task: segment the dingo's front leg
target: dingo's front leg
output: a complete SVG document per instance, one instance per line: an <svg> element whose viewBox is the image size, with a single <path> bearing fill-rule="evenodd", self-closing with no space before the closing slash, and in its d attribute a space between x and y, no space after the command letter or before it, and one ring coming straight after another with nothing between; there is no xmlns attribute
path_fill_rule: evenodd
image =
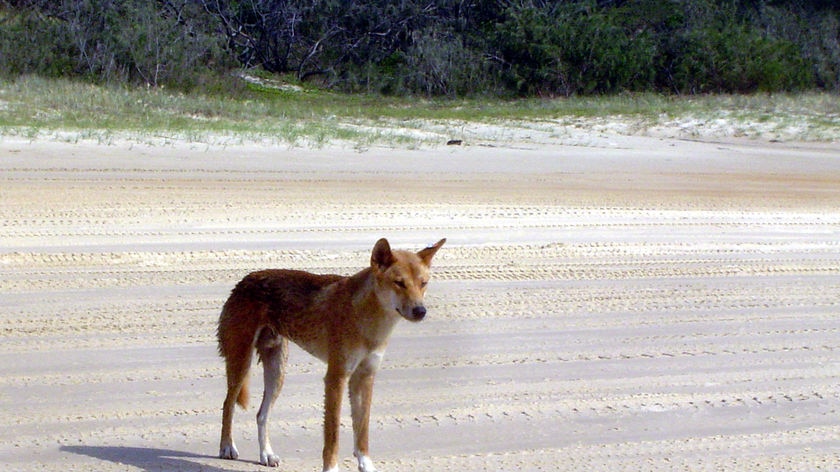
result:
<svg viewBox="0 0 840 472"><path fill-rule="evenodd" d="M347 381L347 376L343 369L330 363L328 367L325 379L324 428L323 471L333 472L338 470L337 464L338 458L338 443L342 397Z"/></svg>
<svg viewBox="0 0 840 472"><path fill-rule="evenodd" d="M375 373L381 359L381 354L375 353L361 363L351 377L349 383L349 388L355 445L354 454L358 461L358 472L375 472L375 468L369 456L369 430L370 410Z"/></svg>
<svg viewBox="0 0 840 472"><path fill-rule="evenodd" d="M288 341L283 337L277 344L270 347L260 346L260 355L264 368L264 383L265 387L262 402L257 415L257 424L260 453L260 464L273 467L279 466L280 458L273 452L270 442L267 426L267 422L270 411L283 386L285 374L285 366L288 356Z"/></svg>

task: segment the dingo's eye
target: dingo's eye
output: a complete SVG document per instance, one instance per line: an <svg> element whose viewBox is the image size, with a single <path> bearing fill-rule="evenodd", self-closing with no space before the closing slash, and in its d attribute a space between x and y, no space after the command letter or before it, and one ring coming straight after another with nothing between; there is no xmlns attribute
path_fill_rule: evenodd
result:
<svg viewBox="0 0 840 472"><path fill-rule="evenodd" d="M396 280L398 281L394 281L394 284L400 288L404 289L407 288L405 282L401 280Z"/></svg>
<svg viewBox="0 0 840 472"><path fill-rule="evenodd" d="M420 284L421 288L425 288L427 286L428 282L429 281L422 281Z"/></svg>

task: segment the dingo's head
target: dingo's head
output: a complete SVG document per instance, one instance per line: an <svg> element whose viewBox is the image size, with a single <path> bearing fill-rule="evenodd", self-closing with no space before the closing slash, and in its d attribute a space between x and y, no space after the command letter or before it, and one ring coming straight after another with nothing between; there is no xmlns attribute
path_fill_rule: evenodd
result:
<svg viewBox="0 0 840 472"><path fill-rule="evenodd" d="M407 320L416 322L422 320L427 312L423 302L426 287L430 277L430 266L432 258L441 246L445 243L446 239L442 239L434 245L415 253L407 251L392 251L387 240L383 238L376 243L371 256L371 264L376 282L376 294L384 308L394 310Z"/></svg>

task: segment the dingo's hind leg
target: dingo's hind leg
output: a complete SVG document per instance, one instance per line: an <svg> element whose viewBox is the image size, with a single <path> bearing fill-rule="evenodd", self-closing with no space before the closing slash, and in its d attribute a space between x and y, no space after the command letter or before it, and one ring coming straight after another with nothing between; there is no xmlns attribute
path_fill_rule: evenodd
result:
<svg viewBox="0 0 840 472"><path fill-rule="evenodd" d="M253 349L251 342L240 342L236 343L231 340L224 347L223 352L225 356L227 383L227 393L223 407L223 415L219 457L225 459L237 459L239 455L232 437L232 424L235 407L237 403L244 408L247 408L248 396L248 375L252 361Z"/></svg>
<svg viewBox="0 0 840 472"><path fill-rule="evenodd" d="M288 358L288 340L278 336L269 329L265 328L260 334L256 347L264 370L264 389L263 398L257 416L257 424L260 453L260 464L275 467L279 465L279 456L275 455L272 449L267 428L267 422L270 411L282 388L284 380L286 363Z"/></svg>

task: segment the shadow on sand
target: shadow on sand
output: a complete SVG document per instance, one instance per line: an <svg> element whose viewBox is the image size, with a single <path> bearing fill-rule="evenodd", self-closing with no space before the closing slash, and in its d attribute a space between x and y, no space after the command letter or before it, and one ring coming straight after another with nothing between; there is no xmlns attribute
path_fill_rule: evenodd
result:
<svg viewBox="0 0 840 472"><path fill-rule="evenodd" d="M200 455L182 451L136 447L104 446L61 446L61 451L87 456L109 462L128 465L147 471L191 471L214 472L227 472L231 470L215 465L209 465L207 460L212 459L219 463L223 461L216 456Z"/></svg>

